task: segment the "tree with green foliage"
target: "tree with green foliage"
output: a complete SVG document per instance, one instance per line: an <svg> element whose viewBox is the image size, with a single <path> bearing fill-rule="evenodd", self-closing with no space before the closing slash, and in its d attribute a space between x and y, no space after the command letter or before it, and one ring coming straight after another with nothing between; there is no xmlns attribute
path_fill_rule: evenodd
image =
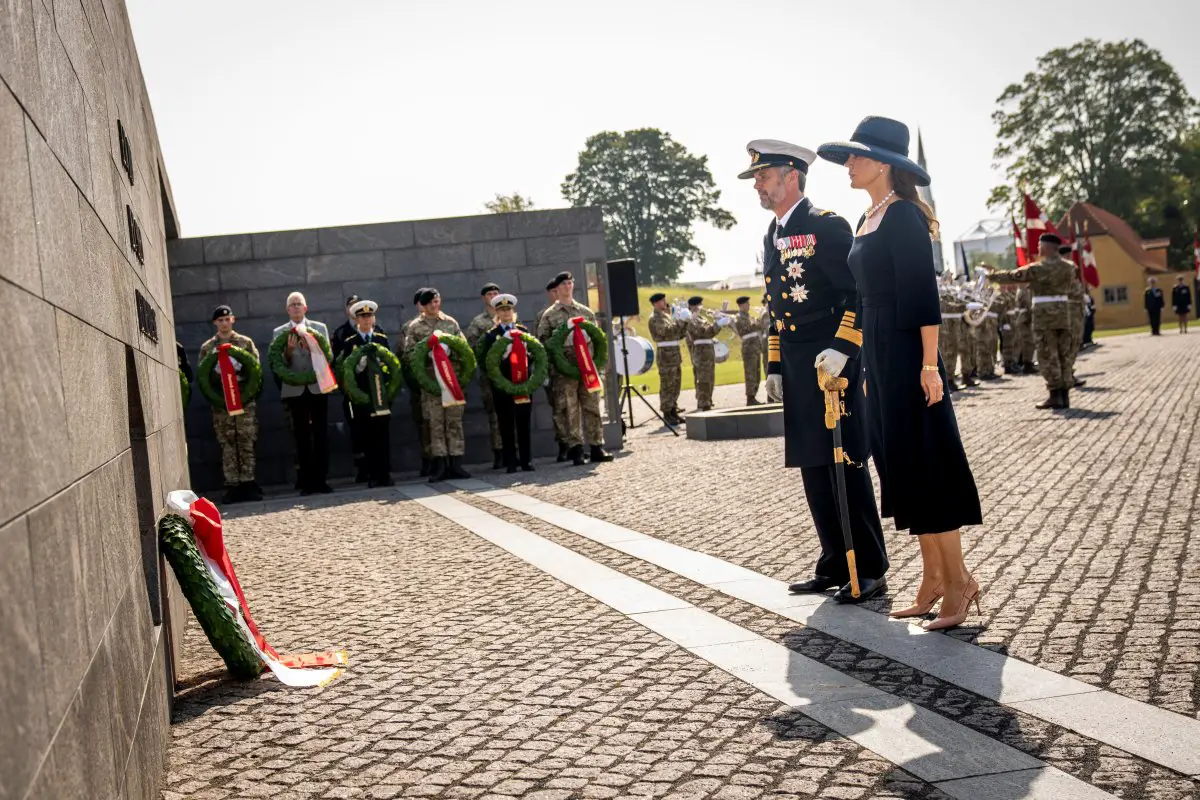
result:
<svg viewBox="0 0 1200 800"><path fill-rule="evenodd" d="M1197 106L1174 69L1157 51L1138 39L1110 42L1086 39L1067 48L1056 48L1039 58L1036 69L1005 89L992 117L998 128L998 142L994 154L998 166L1004 165L1008 183L991 190L991 206L1019 210L1022 185L1054 219L1077 200L1085 200L1119 215L1148 236L1152 221L1139 218L1138 209L1149 198L1162 197L1175 171L1185 133L1194 125Z"/></svg>
<svg viewBox="0 0 1200 800"><path fill-rule="evenodd" d="M637 259L640 284L668 283L677 277L686 261L705 262L705 254L694 244L693 225L700 220L724 231L736 222L731 214L718 206L719 195L705 157L691 154L668 134L655 129L639 129L620 133L604 131L590 137L579 157L578 169L567 176L562 185L563 196L575 206L600 207L604 218L607 251L610 258L631 257Z"/></svg>
<svg viewBox="0 0 1200 800"><path fill-rule="evenodd" d="M484 203L484 208L490 213L494 214L530 211L534 209L534 201L530 198L523 197L518 192L510 195L502 195L497 193L493 200Z"/></svg>

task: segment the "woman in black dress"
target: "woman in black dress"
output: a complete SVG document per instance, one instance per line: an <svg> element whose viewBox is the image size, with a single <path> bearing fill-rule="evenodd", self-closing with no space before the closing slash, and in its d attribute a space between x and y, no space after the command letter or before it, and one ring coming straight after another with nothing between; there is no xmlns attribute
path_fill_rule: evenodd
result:
<svg viewBox="0 0 1200 800"><path fill-rule="evenodd" d="M915 187L929 184L928 174L908 158L909 131L903 123L880 117L868 117L861 122L849 142L828 143L818 149L819 156L848 167L852 187L868 191L873 204L861 220L848 260L861 297L867 421L873 457L880 480L882 516L893 518L896 528L918 536L924 571L914 606L891 613L895 618L925 615L942 599L939 617L925 625L932 631L964 623L971 601L977 605L982 590L967 569L962 555L960 527L983 522L978 494L962 444L951 401L945 393L946 369L938 352L939 300L931 239L938 227L930 208L920 200Z"/></svg>

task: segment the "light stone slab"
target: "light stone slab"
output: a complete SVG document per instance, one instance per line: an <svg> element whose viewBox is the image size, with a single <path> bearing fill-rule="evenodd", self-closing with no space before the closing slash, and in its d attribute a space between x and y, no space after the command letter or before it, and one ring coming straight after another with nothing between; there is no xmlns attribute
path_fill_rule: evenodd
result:
<svg viewBox="0 0 1200 800"><path fill-rule="evenodd" d="M1040 769L1026 770L952 780L938 783L937 787L950 796L966 800L1098 800L1115 797L1056 768L1047 766Z"/></svg>
<svg viewBox="0 0 1200 800"><path fill-rule="evenodd" d="M569 583L579 590L622 613L628 615L693 607L690 603L633 578L620 577L597 580L574 580L565 575L559 578Z"/></svg>
<svg viewBox="0 0 1200 800"><path fill-rule="evenodd" d="M637 622L681 646L691 648L756 640L762 637L742 627L695 607L675 609L631 615Z"/></svg>
<svg viewBox="0 0 1200 800"><path fill-rule="evenodd" d="M864 683L837 670L790 650L782 645L759 636L756 640L727 644L688 648L692 652L746 682L756 686L787 684L800 700L795 705L806 705L845 699L847 690L854 696L878 691ZM898 703L903 702L893 696L892 701Z"/></svg>
<svg viewBox="0 0 1200 800"><path fill-rule="evenodd" d="M787 583L756 574L756 577L733 581L708 583L708 587L727 595L750 603L764 609L775 611L797 607L808 607L822 604L830 600L826 594L790 594Z"/></svg>
<svg viewBox="0 0 1200 800"><path fill-rule="evenodd" d="M725 582L753 578L758 574L723 560L661 540L646 538L638 540L614 542L611 546L615 549L680 575L703 585L715 582Z"/></svg>

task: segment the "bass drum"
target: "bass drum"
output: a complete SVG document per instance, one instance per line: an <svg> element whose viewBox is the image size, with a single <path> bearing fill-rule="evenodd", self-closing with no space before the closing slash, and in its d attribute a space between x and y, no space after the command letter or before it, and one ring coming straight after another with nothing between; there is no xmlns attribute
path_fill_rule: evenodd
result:
<svg viewBox="0 0 1200 800"><path fill-rule="evenodd" d="M722 363L726 361L730 354L730 349L728 345L721 341L716 341L714 344L714 351L715 363Z"/></svg>
<svg viewBox="0 0 1200 800"><path fill-rule="evenodd" d="M643 337L626 335L625 339L630 377L640 375L649 371L654 363L655 352L651 343ZM619 335L615 342L617 351L615 367L618 374L625 376L625 364L620 352L621 340Z"/></svg>

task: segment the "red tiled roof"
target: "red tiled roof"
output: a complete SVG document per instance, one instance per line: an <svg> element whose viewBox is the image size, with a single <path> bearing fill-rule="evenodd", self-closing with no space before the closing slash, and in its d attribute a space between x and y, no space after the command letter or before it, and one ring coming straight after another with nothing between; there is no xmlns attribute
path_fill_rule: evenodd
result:
<svg viewBox="0 0 1200 800"><path fill-rule="evenodd" d="M1132 260L1150 272L1163 273L1167 271L1165 267L1157 262L1155 258L1147 252L1146 243L1126 222L1115 215L1097 206L1082 202L1076 202L1059 223L1059 229L1063 231L1078 229L1090 236L1101 235L1109 235L1127 254ZM1159 247L1159 240L1153 240L1150 244Z"/></svg>

